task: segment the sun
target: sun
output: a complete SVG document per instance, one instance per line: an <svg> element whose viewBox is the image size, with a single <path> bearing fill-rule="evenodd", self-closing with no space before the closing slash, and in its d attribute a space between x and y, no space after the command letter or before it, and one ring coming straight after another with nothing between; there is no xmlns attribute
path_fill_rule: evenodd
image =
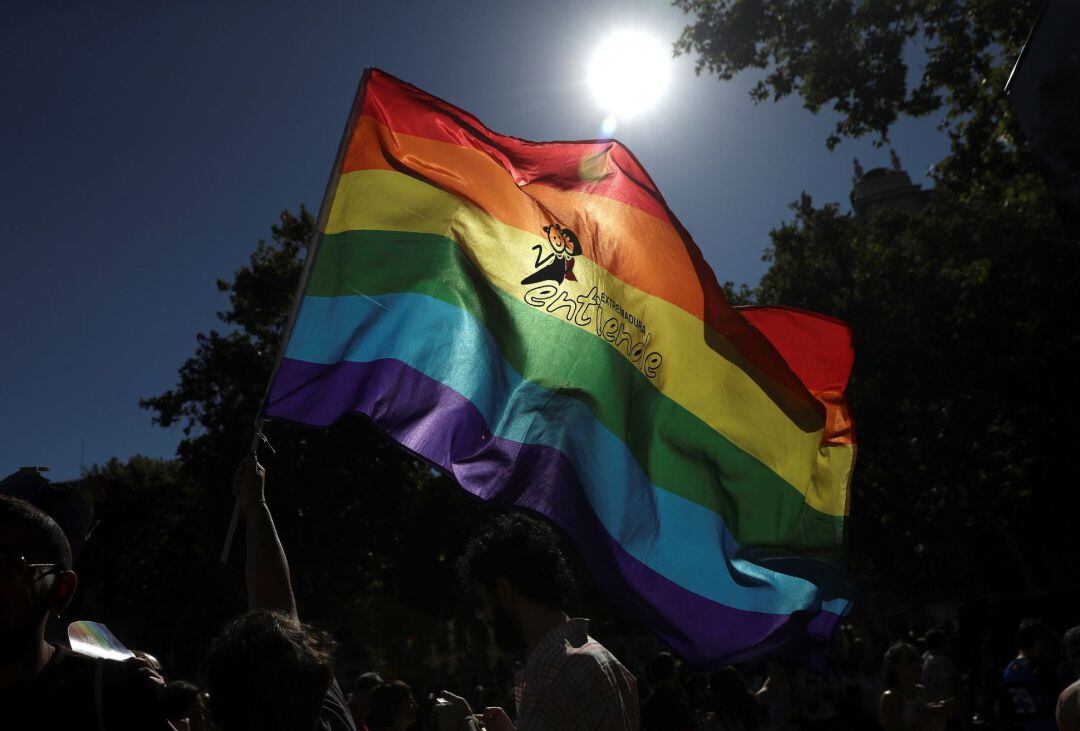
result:
<svg viewBox="0 0 1080 731"><path fill-rule="evenodd" d="M603 39L592 54L587 73L588 84L598 103L611 121L629 119L655 106L663 96L669 83L672 61L671 49L649 33L637 30L620 30L612 33Z"/></svg>

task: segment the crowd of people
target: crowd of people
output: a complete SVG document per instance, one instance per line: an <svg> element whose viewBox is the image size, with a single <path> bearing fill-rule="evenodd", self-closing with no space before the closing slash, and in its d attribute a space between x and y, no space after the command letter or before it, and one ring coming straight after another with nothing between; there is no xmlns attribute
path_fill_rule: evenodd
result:
<svg viewBox="0 0 1080 731"><path fill-rule="evenodd" d="M510 511L494 516L466 547L458 562L463 586L503 657L520 659L487 688L442 677L438 687L425 687L373 671L363 672L343 689L336 678L334 638L299 619L286 556L265 497L265 471L252 453L238 468L233 487L245 522L245 583L249 609L231 621L208 647L197 683L172 678L145 652L123 662L85 656L45 638L49 618L62 612L78 589L71 540L57 519L31 501L0 494L0 729L308 729L376 731L436 730L599 729L622 731L767 731L854 729L949 731L980 728L1080 731L1080 627L1059 638L1046 623L1025 619L1016 634L1017 655L1001 668L996 682L979 682L957 653L951 635L942 628L902 639L875 653L848 628L840 633L828 672L824 674L774 661L746 664L706 674L683 664L666 651L627 665L589 634L589 621L567 614L574 578L554 527L523 512Z"/></svg>

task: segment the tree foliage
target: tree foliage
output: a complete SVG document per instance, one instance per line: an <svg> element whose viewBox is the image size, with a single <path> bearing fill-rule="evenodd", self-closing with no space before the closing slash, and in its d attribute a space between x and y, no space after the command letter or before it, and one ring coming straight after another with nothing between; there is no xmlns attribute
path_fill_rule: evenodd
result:
<svg viewBox="0 0 1080 731"><path fill-rule="evenodd" d="M451 566L472 516L469 498L440 475L405 452L365 421L356 417L321 431L272 421L264 427L275 453L263 448L259 457L268 467L268 495L289 556L301 614L330 628L354 655L363 649L380 656L403 652L403 645L378 631L387 621L401 624L403 611L413 634L454 616L459 596ZM142 402L162 427L181 426L185 435L178 448L179 468L158 466L159 495L180 488L188 502L171 495L161 503L176 511L161 521L152 509L143 514L157 532L176 521L206 526L199 536L201 548L191 571L199 576L214 575L215 546L223 538L232 506L231 475L250 444L254 421L288 317L314 221L303 206L296 215L284 211L272 229L272 242L260 241L247 266L238 271L232 281L218 281L218 289L228 295L229 307L218 316L229 329L197 335L196 353L181 366L177 387ZM109 464L119 497L101 508L125 513L131 518L143 513L143 463L129 466ZM223 594L193 597L192 606L218 605L221 596L233 598L224 608L210 614L210 625L244 608L237 587L243 586L234 561L230 572L220 575L216 587L231 586ZM145 585L150 567L141 563L130 572ZM213 633L204 621L199 625L204 642ZM123 596L126 587L110 583L110 592ZM166 561L178 571L186 571L181 562Z"/></svg>
<svg viewBox="0 0 1080 731"><path fill-rule="evenodd" d="M937 166L930 205L915 214L881 209L859 216L843 213L835 203L817 207L805 193L793 206L795 218L772 232L772 245L764 257L770 267L757 287L726 287L734 303L757 302L804 307L846 319L854 329L856 361L850 393L857 420L860 447L849 527L855 572L865 589L888 589L894 597L938 591L954 597L1061 585L1076 578L1076 551L1066 539L1074 500L1059 490L1080 425L1066 398L1080 340L1071 312L1076 311L1080 247L1058 219L1004 94L1005 81L1042 3L1034 1L850 2L846 0L676 0L676 5L695 17L675 45L677 52L697 55L697 68L727 79L747 70L760 74L750 96L757 102L797 95L812 113L830 105L840 118L825 144L832 150L842 138L871 134L881 146L898 118L939 115L952 143L950 155Z"/></svg>
<svg viewBox="0 0 1080 731"><path fill-rule="evenodd" d="M97 524L77 564L80 583L75 606L68 610L72 619L102 619L126 645L158 655L170 670L191 674L206 648L206 641L242 604L242 583L226 572L215 570L215 543L220 542L220 522L211 510L218 501L207 501L207 490L186 476L179 461L134 457L125 463L115 459L91 471L103 477L108 487L105 500L96 506Z"/></svg>
<svg viewBox="0 0 1080 731"><path fill-rule="evenodd" d="M887 141L890 127L902 116L922 117L943 111L945 125L955 126L961 139L970 127L980 126L999 116L1005 103L1002 94L1007 73L1039 9L1040 0L939 0L894 2L838 0L675 0L675 5L696 17L676 42L676 52L696 55L696 67L726 80L747 69L764 72L750 93L755 102L797 94L806 108L815 113L829 104L841 117L826 142L831 150L844 138L875 134L879 144Z"/></svg>
<svg viewBox="0 0 1080 731"><path fill-rule="evenodd" d="M1053 547L1054 560L1022 546L1049 546L1047 535L1067 535L1068 525L1052 507L1059 497L1057 476L1068 471L1067 445L1079 431L1076 413L1061 397L1080 351L1080 336L1072 318L1080 290L1080 250L1062 231L1046 196L1022 196L1023 187L1038 187L1038 180L1028 180L1007 201L936 190L929 207L917 214L881 209L860 217L841 213L836 204L816 208L806 194L794 206L795 220L773 231L768 270L752 295L757 302L802 307L840 317L853 327L856 362L849 394L857 421L859 452L850 523L852 553L864 584L973 595L992 589L1045 588L1059 582L1061 571L1031 569L1076 553L1066 540Z"/></svg>

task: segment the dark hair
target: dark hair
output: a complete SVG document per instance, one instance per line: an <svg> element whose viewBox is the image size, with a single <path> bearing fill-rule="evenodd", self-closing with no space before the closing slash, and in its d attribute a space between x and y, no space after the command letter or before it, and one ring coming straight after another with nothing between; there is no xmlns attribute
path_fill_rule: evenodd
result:
<svg viewBox="0 0 1080 731"><path fill-rule="evenodd" d="M244 729L290 729L309 728L315 723L322 700L333 679L332 657L336 644L328 634L279 612L261 609L251 611L230 622L212 644L202 666L203 683L209 693L209 705L211 717L225 731Z"/></svg>
<svg viewBox="0 0 1080 731"><path fill-rule="evenodd" d="M187 681L178 680L167 682L160 692L159 701L160 707L168 720L178 720L188 717L191 705L196 699L200 692L197 686Z"/></svg>
<svg viewBox="0 0 1080 731"><path fill-rule="evenodd" d="M929 651L936 652L946 649L948 643L948 639L946 634L943 630L935 628L927 632L924 638L924 642L926 647Z"/></svg>
<svg viewBox="0 0 1080 731"><path fill-rule="evenodd" d="M467 588L476 582L490 589L495 586L496 578L503 577L525 598L551 608L561 609L566 606L574 587L574 578L556 530L546 522L530 516L520 511L510 511L497 516L469 541L458 563L460 575Z"/></svg>
<svg viewBox="0 0 1080 731"><path fill-rule="evenodd" d="M44 555L27 557L32 561L57 563L63 570L69 570L72 565L72 555L69 541L56 521L42 510L21 499L5 495L0 495L0 523L28 529L39 542L38 548L45 550Z"/></svg>
<svg viewBox="0 0 1080 731"><path fill-rule="evenodd" d="M403 705L407 704L411 696L411 689L407 684L399 680L379 684L373 691L370 698L369 713L365 723L373 729L390 728L402 709Z"/></svg>
<svg viewBox="0 0 1080 731"><path fill-rule="evenodd" d="M580 255L582 251L582 247L577 236L570 228L562 227L561 232L564 237L569 240L573 247L572 251L570 253L571 256L575 256Z"/></svg>
<svg viewBox="0 0 1080 731"><path fill-rule="evenodd" d="M676 663L672 654L667 652L660 652L649 660L646 669L646 676L650 684L657 686L662 684L670 679L676 673Z"/></svg>
<svg viewBox="0 0 1080 731"><path fill-rule="evenodd" d="M711 688L713 696L717 703L718 711L728 727L732 726L747 729L757 728L760 723L760 716L756 700L747 687L744 679L737 669L730 665L712 675Z"/></svg>
<svg viewBox="0 0 1080 731"><path fill-rule="evenodd" d="M1017 645L1021 650L1030 651L1039 640L1044 640L1052 644L1056 643L1058 640L1056 633L1047 625L1038 619L1029 618L1022 621L1019 626L1017 634Z"/></svg>
<svg viewBox="0 0 1080 731"><path fill-rule="evenodd" d="M899 680L898 667L904 655L912 654L918 657L918 652L916 648L908 642L902 641L897 641L890 646L884 655L882 673L883 683L886 689L891 688L895 689L899 687Z"/></svg>
<svg viewBox="0 0 1080 731"><path fill-rule="evenodd" d="M362 693L370 690L385 682L381 675L376 672L365 672L356 678L351 691L356 694Z"/></svg>

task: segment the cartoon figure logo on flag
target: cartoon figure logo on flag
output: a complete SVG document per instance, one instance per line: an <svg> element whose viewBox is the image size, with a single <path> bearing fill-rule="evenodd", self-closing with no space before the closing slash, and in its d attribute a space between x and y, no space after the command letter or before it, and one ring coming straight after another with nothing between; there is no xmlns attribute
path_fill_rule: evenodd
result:
<svg viewBox="0 0 1080 731"><path fill-rule="evenodd" d="M553 224L542 227L547 239L547 247L538 243L531 248L536 251L535 272L522 280L521 284L533 284L545 281L554 281L562 285L563 280L578 281L573 271L575 257L581 253L581 245L575 233L569 228Z"/></svg>

